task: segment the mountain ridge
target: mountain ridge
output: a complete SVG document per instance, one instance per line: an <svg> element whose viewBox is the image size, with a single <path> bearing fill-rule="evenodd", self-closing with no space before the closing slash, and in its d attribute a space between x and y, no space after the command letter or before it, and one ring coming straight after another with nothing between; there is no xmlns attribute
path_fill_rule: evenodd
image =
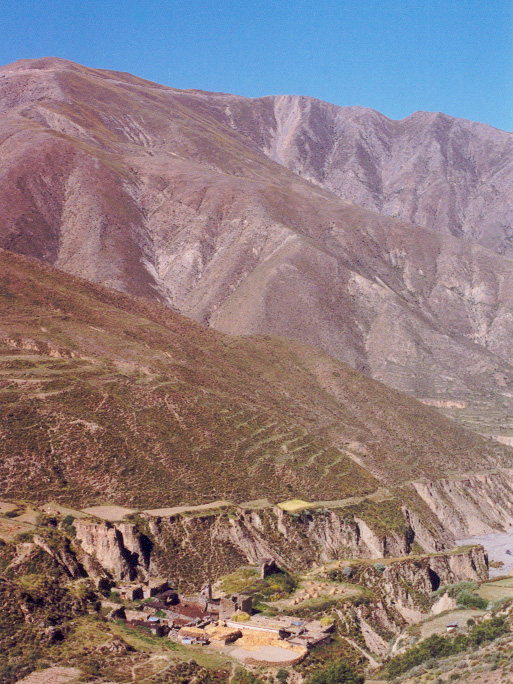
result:
<svg viewBox="0 0 513 684"><path fill-rule="evenodd" d="M270 159L265 149L276 122L273 97L248 101L238 96L199 94L151 84L126 74L112 78L111 73L60 62L44 61L23 63L22 69L0 68L0 99L4 113L0 123L3 158L0 167L0 246L36 257L95 282L160 301L194 319L229 333L279 335L306 342L390 385L427 400L478 402L484 395L492 402L508 402L513 386L509 339L513 330L512 272L510 259L469 241L361 208ZM289 140L294 157L300 141L292 126ZM229 113L238 115L228 126ZM305 151L312 139L303 139Z"/></svg>

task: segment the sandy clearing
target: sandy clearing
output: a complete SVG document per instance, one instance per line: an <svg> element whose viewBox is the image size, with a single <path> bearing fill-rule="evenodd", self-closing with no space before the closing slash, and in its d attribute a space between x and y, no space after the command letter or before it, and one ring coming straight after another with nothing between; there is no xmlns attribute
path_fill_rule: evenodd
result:
<svg viewBox="0 0 513 684"><path fill-rule="evenodd" d="M20 522L29 524L30 525L36 525L40 512L39 510L31 507L27 507L22 515L18 516L17 520Z"/></svg>
<svg viewBox="0 0 513 684"><path fill-rule="evenodd" d="M6 541L10 541L19 534L29 531L34 530L32 525L20 522L16 519L0 519L0 538Z"/></svg>
<svg viewBox="0 0 513 684"><path fill-rule="evenodd" d="M290 512L297 512L306 508L312 508L313 504L304 500L296 499L285 501L277 504L277 507L285 511Z"/></svg>
<svg viewBox="0 0 513 684"><path fill-rule="evenodd" d="M49 513L56 512L64 516L70 515L76 518L82 518L87 516L84 512L66 507L52 501L40 506L41 511Z"/></svg>
<svg viewBox="0 0 513 684"><path fill-rule="evenodd" d="M3 514L10 511L16 510L16 509L20 507L16 504L5 502L0 501L0 513Z"/></svg>
<svg viewBox="0 0 513 684"><path fill-rule="evenodd" d="M262 509L271 508L275 505L265 498L263 499L259 499L242 502L236 505L240 508L245 508L258 510Z"/></svg>
<svg viewBox="0 0 513 684"><path fill-rule="evenodd" d="M111 522L117 522L123 520L126 516L135 512L135 509L131 509L113 505L114 506L95 506L83 509L83 512Z"/></svg>
<svg viewBox="0 0 513 684"><path fill-rule="evenodd" d="M51 667L43 670L33 672L21 680L19 680L17 684L69 684L77 680L82 675L81 671L75 668L63 667Z"/></svg>
<svg viewBox="0 0 513 684"><path fill-rule="evenodd" d="M243 662L252 661L256 663L281 664L291 664L302 659L304 655L293 651L275 646L262 645L260 647L250 651L237 646L230 650L230 656L235 658Z"/></svg>

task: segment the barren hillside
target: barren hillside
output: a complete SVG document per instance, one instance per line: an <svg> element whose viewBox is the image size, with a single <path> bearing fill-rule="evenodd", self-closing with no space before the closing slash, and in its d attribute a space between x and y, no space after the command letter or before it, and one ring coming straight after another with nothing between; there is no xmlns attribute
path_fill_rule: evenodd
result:
<svg viewBox="0 0 513 684"><path fill-rule="evenodd" d="M513 261L470 241L473 236L484 244L508 252L493 225L509 226L507 193L511 134L441 116L417 114L401 122L390 122L378 114L295 98L248 100L236 96L171 89L124 74L89 69L57 59L24 60L0 69L0 207L0 245L101 284L162 302L190 317L225 332L240 334L273 334L305 342L390 385L421 398L439 401L489 402L493 417L502 404L509 406L513 390L513 369L510 363L513 320ZM410 223L357 206L354 202L416 222ZM422 201L409 201L414 188ZM474 216L468 224L461 207ZM460 193L458 202L446 193Z"/></svg>

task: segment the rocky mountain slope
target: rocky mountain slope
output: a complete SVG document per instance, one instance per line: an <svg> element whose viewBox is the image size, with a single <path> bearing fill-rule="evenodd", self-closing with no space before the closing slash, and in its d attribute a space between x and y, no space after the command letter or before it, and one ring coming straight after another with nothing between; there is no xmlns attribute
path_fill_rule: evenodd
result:
<svg viewBox="0 0 513 684"><path fill-rule="evenodd" d="M92 281L166 303L190 317L225 332L274 334L306 342L390 385L419 397L440 401L489 402L494 416L498 406L510 406L513 390L510 341L513 323L512 261L469 240L474 237L483 244L507 253L510 135L480 125L421 114L393 123L372 112L339 108L299 98L265 98L257 100L193 91L182 92L123 74L89 69L57 59L24 60L0 69L0 246L46 261ZM374 213L352 202L417 222L411 223Z"/></svg>
<svg viewBox="0 0 513 684"><path fill-rule="evenodd" d="M268 97L251 100L229 96L214 104L219 120L244 134L271 158L305 178L360 206L422 226L438 233L460 237L507 255L512 255L513 213L508 198L513 170L513 135L490 126L450 117L441 113L417 112L399 121L391 120L375 111L359 107L340 107L307 97L289 96Z"/></svg>

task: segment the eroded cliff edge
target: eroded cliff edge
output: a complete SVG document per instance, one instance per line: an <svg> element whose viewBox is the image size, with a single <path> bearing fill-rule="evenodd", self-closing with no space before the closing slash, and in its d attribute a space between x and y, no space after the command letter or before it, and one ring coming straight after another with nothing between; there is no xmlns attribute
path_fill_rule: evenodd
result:
<svg viewBox="0 0 513 684"><path fill-rule="evenodd" d="M421 553L430 553L432 558L452 558L447 569L440 575L444 583L464 579L484 579L488 561L471 559L455 571L453 555L446 555L454 545L454 534L444 530L434 517L426 523L419 513L394 501L365 502L339 510L316 507L289 513L276 506L253 509L227 505L218 509L168 515L154 515L147 512L130 516L131 522L112 523L105 521L78 518L75 522L76 540L86 558L95 559L103 570L99 572L121 580L145 580L153 576L169 577L183 588L197 589L205 582L214 580L244 565L257 565L270 558L290 573L342 559L371 559L407 557ZM92 564L91 573L96 574Z"/></svg>

